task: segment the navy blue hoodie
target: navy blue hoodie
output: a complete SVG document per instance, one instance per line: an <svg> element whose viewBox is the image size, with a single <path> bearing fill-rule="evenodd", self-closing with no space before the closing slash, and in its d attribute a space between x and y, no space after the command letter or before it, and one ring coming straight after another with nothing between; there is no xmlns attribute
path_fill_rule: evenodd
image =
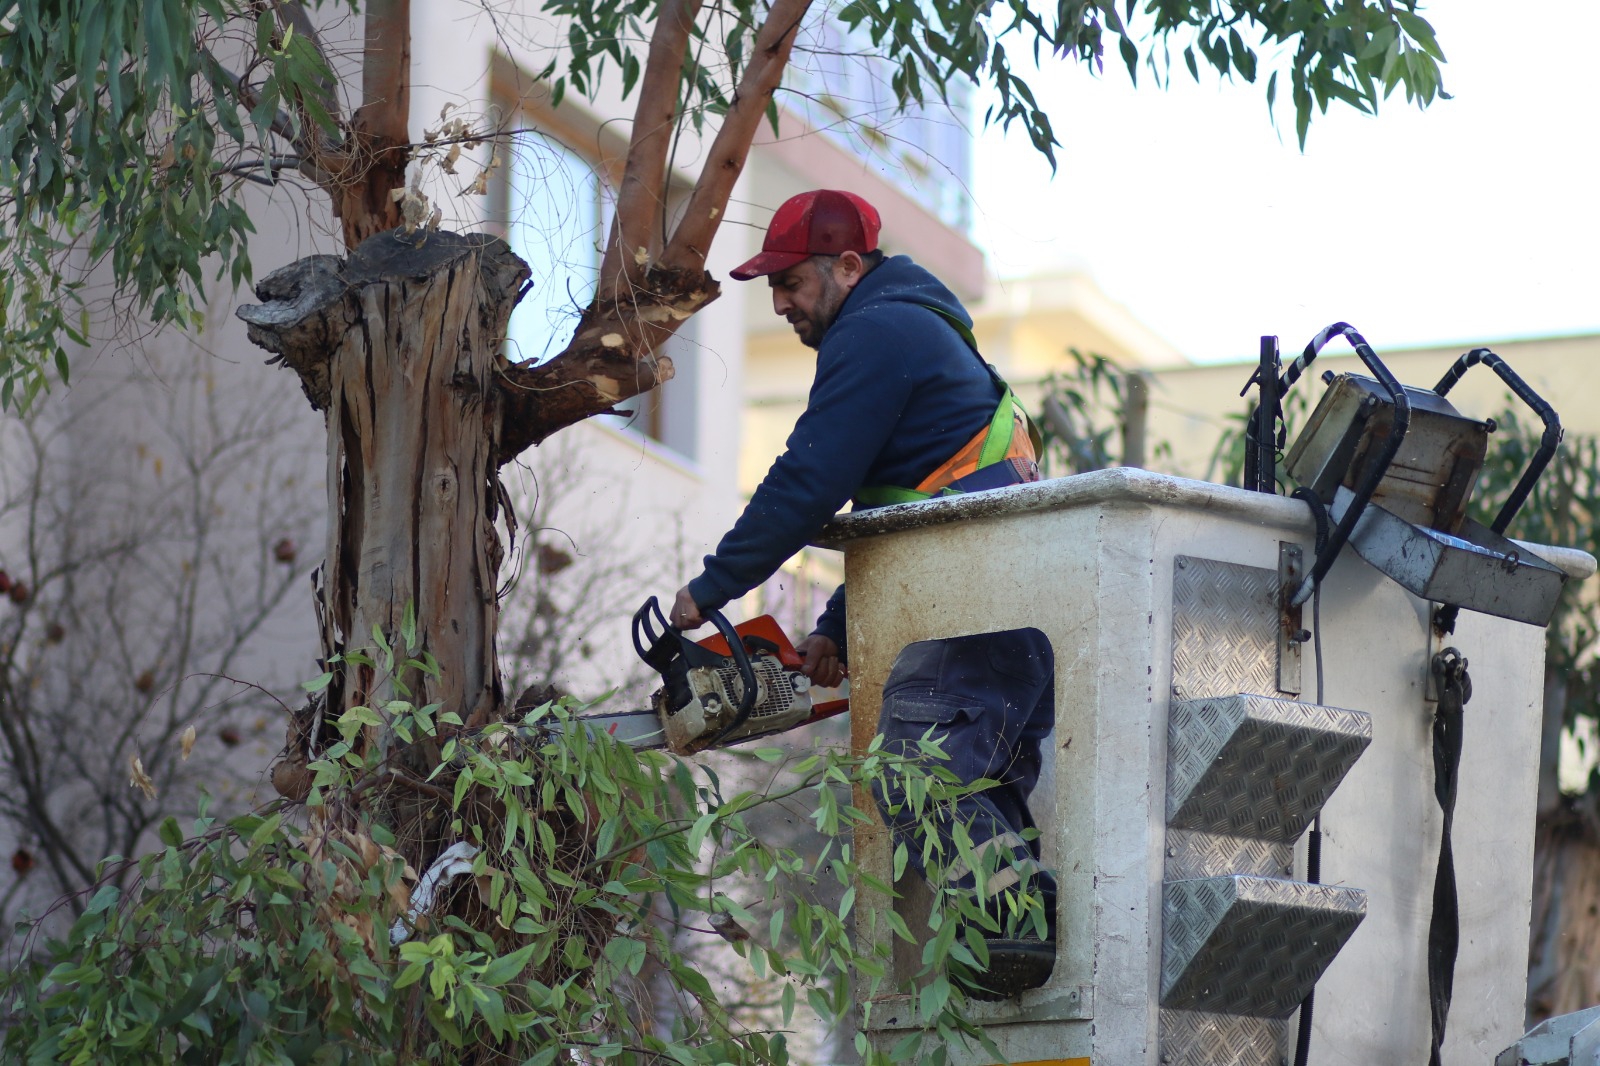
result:
<svg viewBox="0 0 1600 1066"><path fill-rule="evenodd" d="M993 416L1002 393L983 363L951 325L928 305L938 306L970 326L971 318L948 288L906 256L894 256L867 273L847 297L819 347L815 377L804 413L737 523L704 562L704 572L689 583L689 591L701 609L719 608L769 578L785 560L806 545L863 485L916 486L984 428ZM845 648L843 587L831 599L815 630Z"/></svg>

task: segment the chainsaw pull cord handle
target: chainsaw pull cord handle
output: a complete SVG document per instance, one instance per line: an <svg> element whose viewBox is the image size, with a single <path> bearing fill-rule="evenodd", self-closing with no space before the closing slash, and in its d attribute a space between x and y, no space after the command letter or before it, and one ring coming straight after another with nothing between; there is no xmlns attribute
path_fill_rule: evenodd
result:
<svg viewBox="0 0 1600 1066"><path fill-rule="evenodd" d="M1538 449L1491 525L1494 532L1504 534L1561 444L1564 434L1558 415L1551 406L1536 393L1498 355L1488 348L1477 348L1463 354L1434 387L1434 393L1442 398L1462 378L1467 370L1480 363L1493 369L1511 391L1539 416L1545 426Z"/></svg>
<svg viewBox="0 0 1600 1066"><path fill-rule="evenodd" d="M1356 490L1350 506L1330 536L1324 549L1318 552L1315 564L1291 600L1292 605L1303 604L1321 582L1344 546L1398 452L1409 427L1410 404L1404 390L1363 337L1349 323L1337 322L1326 327L1313 337L1302 353L1284 372L1279 381L1279 397L1299 378L1325 345L1335 336L1343 336L1389 395L1395 408L1389 435L1378 462L1371 465Z"/></svg>

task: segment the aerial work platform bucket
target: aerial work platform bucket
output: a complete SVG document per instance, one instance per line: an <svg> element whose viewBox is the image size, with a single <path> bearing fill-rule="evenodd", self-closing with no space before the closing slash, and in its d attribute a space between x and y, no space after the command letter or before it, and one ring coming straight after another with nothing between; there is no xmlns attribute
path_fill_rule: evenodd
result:
<svg viewBox="0 0 1600 1066"><path fill-rule="evenodd" d="M1056 723L1031 808L1041 828L1044 860L1059 880L1056 968L1044 987L970 1009L1011 1062L1081 1062L1102 1066L1277 1066L1292 1056L1294 1012L1315 983L1311 1062L1426 1063L1430 1041L1428 934L1443 815L1434 797L1431 663L1449 645L1470 662L1474 692L1468 705L1454 833L1461 936L1444 1062L1486 1064L1522 1034L1545 635L1538 626L1468 610L1445 638L1435 633L1430 605L1349 551L1339 556L1303 614L1285 608L1313 559L1314 523L1303 502L1127 468L854 514L830 525L821 543L845 550L854 745L861 750L873 737L886 675L900 650L915 641L1034 627L1048 637L1054 653ZM918 1025L902 996L873 1001L868 1032L885 1051ZM1572 580L1594 573L1594 558L1572 549L1519 546ZM859 831L858 854L878 877L890 879L892 844L877 824ZM897 907L914 929L921 893L908 873L895 900L862 890L863 908ZM1323 837L1319 885L1307 879L1303 830L1320 811ZM1321 699L1313 642L1314 613L1320 614ZM915 972L914 950L896 960L903 977ZM988 1062L974 1045L959 1061Z"/></svg>

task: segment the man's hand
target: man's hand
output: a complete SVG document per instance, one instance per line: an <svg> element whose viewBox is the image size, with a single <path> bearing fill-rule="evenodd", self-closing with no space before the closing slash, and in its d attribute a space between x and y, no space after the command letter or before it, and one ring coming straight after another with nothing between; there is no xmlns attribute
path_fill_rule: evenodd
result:
<svg viewBox="0 0 1600 1066"><path fill-rule="evenodd" d="M812 634L804 639L796 646L796 650L803 658L802 672L818 686L831 688L840 685L848 672L839 659L839 648L831 638L818 634Z"/></svg>
<svg viewBox="0 0 1600 1066"><path fill-rule="evenodd" d="M685 586L677 592L669 617L670 624L682 631L688 631L701 627L705 622L698 605L690 593L689 588Z"/></svg>

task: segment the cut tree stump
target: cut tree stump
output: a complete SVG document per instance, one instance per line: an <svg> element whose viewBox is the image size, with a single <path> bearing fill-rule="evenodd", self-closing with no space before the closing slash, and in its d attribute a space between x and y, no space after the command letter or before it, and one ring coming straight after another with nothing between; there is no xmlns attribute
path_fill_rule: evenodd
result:
<svg viewBox="0 0 1600 1066"><path fill-rule="evenodd" d="M347 261L328 256L307 257L264 278L256 290L264 304L239 308L251 339L296 373L312 405L323 412L327 429L329 515L327 553L319 574L317 605L324 659L361 649L383 662L378 642L400 647L404 613L414 611L416 644L443 665L437 678L414 671L403 679L415 704L439 702L473 728L499 717L504 700L496 658L497 590L503 547L497 519L515 529L497 473L505 326L530 270L499 238L437 231L406 236L396 229L368 239ZM336 665L324 708L329 720L355 705L380 708L399 694L381 669L349 663ZM380 731L369 739L387 750L391 740Z"/></svg>

